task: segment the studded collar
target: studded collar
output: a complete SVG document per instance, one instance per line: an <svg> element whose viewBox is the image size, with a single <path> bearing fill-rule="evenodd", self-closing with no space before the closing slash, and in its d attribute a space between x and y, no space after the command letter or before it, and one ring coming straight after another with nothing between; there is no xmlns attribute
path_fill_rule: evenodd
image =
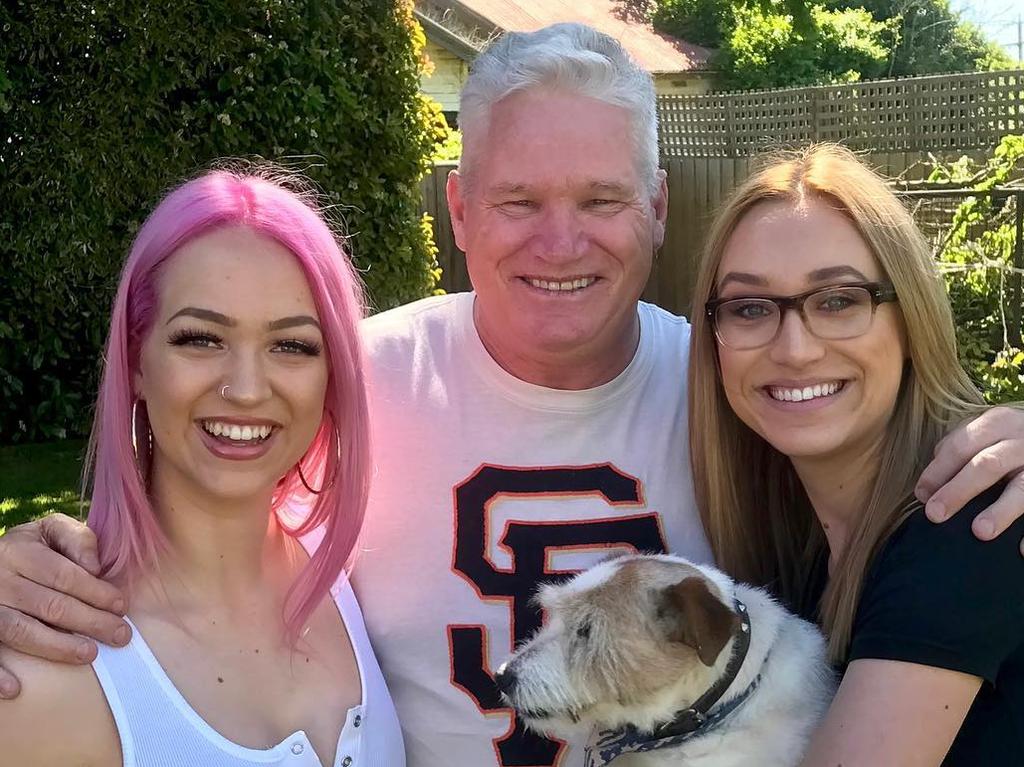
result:
<svg viewBox="0 0 1024 767"><path fill-rule="evenodd" d="M676 746L692 738L711 731L741 705L759 685L761 678L760 673L742 693L721 706L712 710L739 673L750 647L751 625L746 607L738 598L734 598L734 607L741 620L730 659L721 677L690 706L676 713L673 719L648 732L639 730L630 724L620 730L609 730L597 732L585 750L585 767L603 767L622 754L646 752Z"/></svg>

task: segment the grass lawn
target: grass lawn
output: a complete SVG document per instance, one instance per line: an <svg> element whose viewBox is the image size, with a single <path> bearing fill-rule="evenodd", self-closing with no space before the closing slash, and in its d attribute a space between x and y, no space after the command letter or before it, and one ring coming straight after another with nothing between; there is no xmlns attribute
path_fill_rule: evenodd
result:
<svg viewBox="0 0 1024 767"><path fill-rule="evenodd" d="M67 440L58 442L7 446L0 446L0 534L10 527L52 511L59 511L75 517L84 516L79 508L80 477L86 444L84 440Z"/></svg>

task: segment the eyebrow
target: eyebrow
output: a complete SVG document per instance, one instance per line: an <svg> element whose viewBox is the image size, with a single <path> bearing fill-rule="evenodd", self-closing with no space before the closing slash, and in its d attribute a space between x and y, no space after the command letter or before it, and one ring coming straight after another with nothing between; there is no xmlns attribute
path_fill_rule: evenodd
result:
<svg viewBox="0 0 1024 767"><path fill-rule="evenodd" d="M841 277L851 276L863 282L870 282L869 278L861 272L853 267L848 265L841 265L843 266L828 267L813 271L808 274L808 279L813 282L822 282Z"/></svg>
<svg viewBox="0 0 1024 767"><path fill-rule="evenodd" d="M267 328L272 331L281 330L306 325L310 325L322 332L321 326L316 319L308 315L298 315L294 316L286 317L268 323Z"/></svg>
<svg viewBox="0 0 1024 767"><path fill-rule="evenodd" d="M237 324L235 320L223 314L212 310L195 307L185 307L177 312L169 319L167 324L179 317L188 316L207 321L227 327L233 327ZM314 317L307 315L297 315L281 318L267 323L267 330L276 331L310 324L322 333L322 327Z"/></svg>
<svg viewBox="0 0 1024 767"><path fill-rule="evenodd" d="M742 284L760 286L767 286L768 282L765 278L755 274L740 272L728 272L722 279L716 288L719 293L731 282L737 282Z"/></svg>
<svg viewBox="0 0 1024 767"><path fill-rule="evenodd" d="M814 283L826 282L843 277L852 277L863 282L869 282L868 276L851 266L843 265L839 266L827 267L811 271L807 275L808 281ZM756 274L741 272L728 272L717 285L717 291L721 292L728 283L733 282L761 287L767 287L769 283L765 277Z"/></svg>
<svg viewBox="0 0 1024 767"><path fill-rule="evenodd" d="M632 192L631 188L623 184L612 181L591 181L587 186L588 189L594 191L609 192L614 194L625 195Z"/></svg>
<svg viewBox="0 0 1024 767"><path fill-rule="evenodd" d="M619 182L611 180L590 180L584 185L589 191L601 191L622 194L631 193L631 188ZM527 193L533 191L534 187L525 183L508 182L496 184L488 189L489 194L500 195L507 194L511 195Z"/></svg>
<svg viewBox="0 0 1024 767"><path fill-rule="evenodd" d="M233 327L237 323L232 319L218 312L206 309L195 307L185 307L177 312L168 320L167 324L179 317L188 316L222 325L228 327Z"/></svg>
<svg viewBox="0 0 1024 767"><path fill-rule="evenodd" d="M493 186L488 189L488 193L495 195L520 194L530 190L526 184L520 183L501 183Z"/></svg>

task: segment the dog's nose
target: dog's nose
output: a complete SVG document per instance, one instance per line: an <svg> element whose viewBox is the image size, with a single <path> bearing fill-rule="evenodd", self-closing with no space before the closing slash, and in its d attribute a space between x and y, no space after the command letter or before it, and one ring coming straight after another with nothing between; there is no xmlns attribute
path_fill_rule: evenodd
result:
<svg viewBox="0 0 1024 767"><path fill-rule="evenodd" d="M506 696L511 696L515 688L517 682L517 678L514 672L508 663L504 663L498 669L495 676L495 683L499 690Z"/></svg>

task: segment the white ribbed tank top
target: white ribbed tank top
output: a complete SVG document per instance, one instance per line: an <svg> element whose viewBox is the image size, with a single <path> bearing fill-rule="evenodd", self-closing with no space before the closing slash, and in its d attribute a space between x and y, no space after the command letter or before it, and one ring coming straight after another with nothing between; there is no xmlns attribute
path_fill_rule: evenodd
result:
<svg viewBox="0 0 1024 767"><path fill-rule="evenodd" d="M232 742L209 726L180 694L134 625L131 643L120 649L100 644L98 656L92 664L109 705L119 733L124 767L332 767L321 763L304 731L298 731L269 749L252 749ZM330 591L348 632L359 669L362 691L361 704L349 709L340 737L333 767L405 767L403 739L394 706L368 638L358 603L344 574ZM307 549L312 541L304 540Z"/></svg>

